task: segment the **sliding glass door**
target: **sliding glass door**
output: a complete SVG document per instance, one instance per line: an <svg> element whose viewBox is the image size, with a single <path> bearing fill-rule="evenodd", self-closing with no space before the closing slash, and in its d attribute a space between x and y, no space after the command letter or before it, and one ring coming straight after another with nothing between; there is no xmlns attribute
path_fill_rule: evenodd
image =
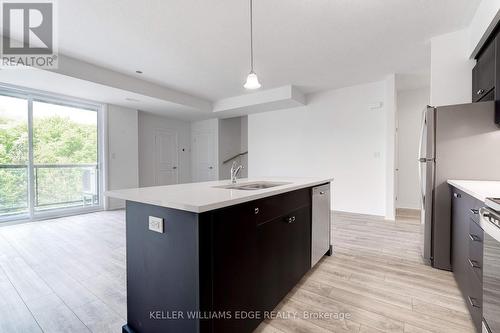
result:
<svg viewBox="0 0 500 333"><path fill-rule="evenodd" d="M28 120L28 100L22 98L0 95L0 218L5 218L21 216L27 217L29 212L28 167L28 149L29 145Z"/></svg>
<svg viewBox="0 0 500 333"><path fill-rule="evenodd" d="M99 106L95 105L55 98L30 94L14 94L0 91L0 221L19 219L33 219L92 210L101 207L99 155Z"/></svg>

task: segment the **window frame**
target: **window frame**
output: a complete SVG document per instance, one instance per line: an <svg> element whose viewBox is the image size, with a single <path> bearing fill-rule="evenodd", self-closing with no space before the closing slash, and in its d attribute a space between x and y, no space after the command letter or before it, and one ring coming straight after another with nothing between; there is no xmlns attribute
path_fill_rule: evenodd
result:
<svg viewBox="0 0 500 333"><path fill-rule="evenodd" d="M105 169L104 164L105 143L104 140L104 120L105 104L68 96L4 84L0 84L0 95L17 98L25 99L28 103L28 158L28 212L9 216L0 217L0 226L67 216L89 213L103 210L105 205L104 190ZM82 109L96 112L97 122L97 155L96 159L97 171L97 180L99 204L87 207L74 207L50 209L43 211L35 212L34 183L33 135L33 102L38 102L48 103Z"/></svg>

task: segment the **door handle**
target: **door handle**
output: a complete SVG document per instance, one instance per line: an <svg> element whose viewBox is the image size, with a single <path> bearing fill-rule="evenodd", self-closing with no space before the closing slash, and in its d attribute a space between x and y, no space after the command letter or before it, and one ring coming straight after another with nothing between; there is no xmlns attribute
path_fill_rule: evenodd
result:
<svg viewBox="0 0 500 333"><path fill-rule="evenodd" d="M471 213L475 215L478 215L479 214L479 210L477 209L470 209Z"/></svg>
<svg viewBox="0 0 500 333"><path fill-rule="evenodd" d="M486 91L484 89L480 89L477 91L477 95L481 95Z"/></svg>
<svg viewBox="0 0 500 333"><path fill-rule="evenodd" d="M320 191L319 193L320 195L324 195L326 193L324 191Z"/></svg>
<svg viewBox="0 0 500 333"><path fill-rule="evenodd" d="M171 168L174 169L174 170L178 168L175 166Z"/></svg>
<svg viewBox="0 0 500 333"><path fill-rule="evenodd" d="M213 166L209 166L209 169L213 169Z"/></svg>
<svg viewBox="0 0 500 333"><path fill-rule="evenodd" d="M455 193L453 194L455 198L461 198L461 194L459 193Z"/></svg>
<svg viewBox="0 0 500 333"><path fill-rule="evenodd" d="M296 217L295 216L292 216L285 218L285 221L290 224L295 222L296 221Z"/></svg>

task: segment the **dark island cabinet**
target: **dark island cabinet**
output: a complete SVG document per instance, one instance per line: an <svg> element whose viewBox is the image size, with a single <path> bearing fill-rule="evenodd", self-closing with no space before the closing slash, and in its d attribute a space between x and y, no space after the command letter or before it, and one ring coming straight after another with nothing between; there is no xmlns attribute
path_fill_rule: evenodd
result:
<svg viewBox="0 0 500 333"><path fill-rule="evenodd" d="M299 281L311 267L311 189L308 188L250 202L211 212L200 214L200 282L201 312L221 314L227 316L222 319L209 319L201 321L201 332L223 333L228 332L252 332L263 320L265 314L273 310L283 298Z"/></svg>
<svg viewBox="0 0 500 333"><path fill-rule="evenodd" d="M204 310L212 312L227 312L231 313L231 318L211 321L204 332L236 332L245 331L245 327L256 327L260 321L250 319L241 321L233 315L239 310L243 313L252 311L258 304L258 282L259 275L258 248L256 247L257 231L255 220L255 205L243 204L214 212L211 223L211 236L213 249L211 261L211 266L207 267L205 280L211 282L207 287L208 291L206 299L211 301L205 305Z"/></svg>
<svg viewBox="0 0 500 333"><path fill-rule="evenodd" d="M259 274L257 281L259 281L259 311L271 311L279 302L297 283L306 272L310 269L311 261L310 245L311 239L311 217L310 205L261 224L257 225L257 237L258 259L259 266L258 270Z"/></svg>
<svg viewBox="0 0 500 333"><path fill-rule="evenodd" d="M482 310L482 279L483 247L484 233L479 224L479 209L483 204L478 200L474 198L462 191L452 187L452 265L453 273L469 311L477 332L481 332Z"/></svg>
<svg viewBox="0 0 500 333"><path fill-rule="evenodd" d="M249 333L254 331L257 327L294 287L311 267L312 211L312 186L205 212L198 213L131 201L127 201L126 220L127 264L127 324L122 328L125 333L163 333L172 332L195 333ZM153 223L159 219L164 223L160 231Z"/></svg>

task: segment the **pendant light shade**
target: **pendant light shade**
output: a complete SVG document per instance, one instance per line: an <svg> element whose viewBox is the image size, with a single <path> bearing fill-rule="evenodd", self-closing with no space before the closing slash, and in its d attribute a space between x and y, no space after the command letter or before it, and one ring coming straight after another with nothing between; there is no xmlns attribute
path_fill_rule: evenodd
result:
<svg viewBox="0 0 500 333"><path fill-rule="evenodd" d="M262 86L261 85L255 72L254 71L253 47L253 0L250 0L250 62L251 68L250 72L247 77L246 81L243 88L251 90L258 89Z"/></svg>
<svg viewBox="0 0 500 333"><path fill-rule="evenodd" d="M251 90L258 89L262 86L261 85L256 74L252 71L253 72L250 72L244 85L244 88Z"/></svg>

